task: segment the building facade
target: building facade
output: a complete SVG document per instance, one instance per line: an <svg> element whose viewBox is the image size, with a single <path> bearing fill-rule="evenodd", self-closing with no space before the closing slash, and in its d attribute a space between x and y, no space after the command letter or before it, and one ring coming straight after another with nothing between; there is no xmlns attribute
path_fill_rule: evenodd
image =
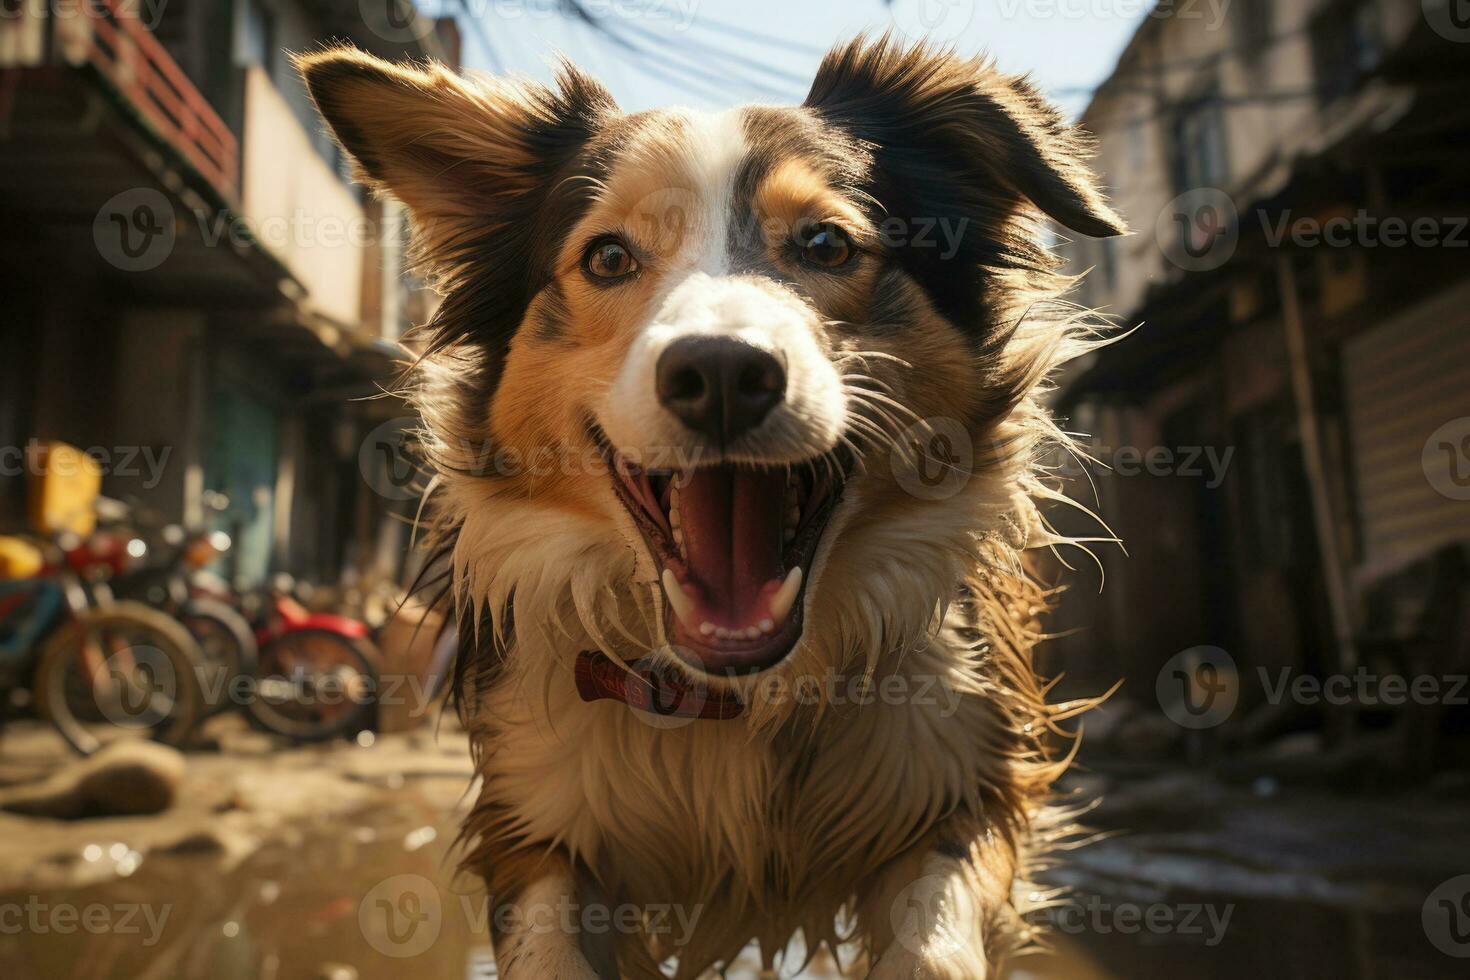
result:
<svg viewBox="0 0 1470 980"><path fill-rule="evenodd" d="M1234 0L1217 23L1198 6L1161 4L1147 17L1081 119L1098 140L1097 169L1134 232L1122 239L1063 243L1073 272L1092 271L1074 299L1139 331L1077 366L1060 393L1060 405L1100 459L1097 503L1129 551L1100 550L1108 587L1090 602L1078 588L1066 604L1087 635L1070 640L1077 662L1121 663L1137 698L1150 699L1160 666L1182 651L1203 645L1227 650L1245 677L1285 668L1322 676L1371 666L1389 633L1405 643L1445 617L1464 624L1463 552L1470 534L1470 187L1470 25L1457 22L1454 5L1414 0ZM1465 643L1421 639L1441 671L1466 659ZM1246 681L1240 695L1260 708L1262 692Z"/></svg>
<svg viewBox="0 0 1470 980"><path fill-rule="evenodd" d="M20 450L33 440L59 439L95 452L104 466L104 494L135 500L174 520L215 522L236 536L232 572L248 585L280 570L329 581L395 551L379 538L403 533L384 513L404 506L395 494L374 493L375 469L395 464L361 448L377 426L405 413L394 398L373 398L398 372L398 336L433 301L404 269L405 220L396 205L367 199L348 179L345 161L320 124L288 55L331 40L349 41L385 57L459 59L454 25L425 19L411 3L364 5L344 0L176 0L161 4L99 0L90 3L18 2L0 8L0 274L6 302L0 368L0 442L8 451L0 513L11 524L23 513ZM204 513L206 490L229 499L224 514ZM382 23L365 22L364 12L382 7Z"/></svg>

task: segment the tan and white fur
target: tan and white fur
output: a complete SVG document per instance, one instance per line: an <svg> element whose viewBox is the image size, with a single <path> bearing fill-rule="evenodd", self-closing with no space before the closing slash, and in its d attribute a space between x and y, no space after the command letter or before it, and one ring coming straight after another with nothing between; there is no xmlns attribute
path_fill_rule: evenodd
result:
<svg viewBox="0 0 1470 980"><path fill-rule="evenodd" d="M299 62L319 107L371 186L402 199L414 217L418 252L445 295L413 373L437 539L450 557L463 646L458 693L484 785L466 829L466 867L483 877L493 901L502 977L659 977L661 963L690 978L727 963L754 940L770 964L799 932L809 952L826 945L874 978L985 978L1026 933L1014 895L1049 833L1048 786L1064 765L1050 742L1056 716L1030 663L1045 597L1023 571L1020 548L1051 541L1033 501L1056 494L1043 480L1042 457L1064 439L1038 399L1050 371L1097 342L1089 325L1058 301L1067 284L1037 240L1037 210L1086 235L1122 231L1084 166L1085 142L1024 83L981 61L886 41L856 41L829 54L803 107L622 114L601 86L567 66L555 91L526 82L463 78L435 65L394 66L346 49L313 53ZM840 499L805 562L794 643L745 671L717 671L676 653L663 559L613 489L609 453L669 468L849 469ZM713 443L666 409L657 373L666 350L690 336L730 339L777 360L786 375L779 402L750 430ZM572 662L593 649L624 665L652 661L745 702L734 721L655 717L613 700L581 701ZM537 909L594 906L683 909L687 929L540 927ZM962 469L935 494L912 479L928 463ZM929 460L939 431L967 442L967 452ZM815 226L838 228L839 251L811 252Z"/></svg>

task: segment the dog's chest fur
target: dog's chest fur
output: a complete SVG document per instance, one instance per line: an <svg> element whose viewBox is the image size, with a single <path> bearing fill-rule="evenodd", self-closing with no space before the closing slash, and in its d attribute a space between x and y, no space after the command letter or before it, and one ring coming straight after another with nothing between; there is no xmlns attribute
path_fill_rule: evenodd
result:
<svg viewBox="0 0 1470 980"><path fill-rule="evenodd" d="M480 813L494 814L495 828L470 827L534 849L557 843L589 867L613 899L642 907L679 905L700 920L699 945L714 951L755 934L783 936L802 925L826 936L840 907L885 863L910 847L947 813L962 805L974 806L1005 750L985 743L997 727L993 706L955 666L970 662L945 645L964 646L950 630L907 659L902 675L865 697L870 703L829 708L819 722L800 709L774 730L756 730L743 719L723 721L666 720L612 702L581 703L563 664L550 663L544 698L524 679L505 679L489 691L479 716L490 720L482 768L485 784Z"/></svg>

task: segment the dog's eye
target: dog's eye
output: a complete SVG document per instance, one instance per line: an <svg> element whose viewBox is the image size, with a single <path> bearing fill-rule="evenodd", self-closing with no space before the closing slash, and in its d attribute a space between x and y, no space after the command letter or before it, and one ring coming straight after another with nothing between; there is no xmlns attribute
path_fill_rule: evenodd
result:
<svg viewBox="0 0 1470 980"><path fill-rule="evenodd" d="M820 223L808 226L798 238L803 260L819 268L834 269L845 265L854 254L854 250L846 233L838 226L828 223Z"/></svg>
<svg viewBox="0 0 1470 980"><path fill-rule="evenodd" d="M588 273L596 278L606 280L616 280L629 276L638 270L638 264L629 250L621 241L612 237L604 237L593 242L589 247L584 257L584 266Z"/></svg>

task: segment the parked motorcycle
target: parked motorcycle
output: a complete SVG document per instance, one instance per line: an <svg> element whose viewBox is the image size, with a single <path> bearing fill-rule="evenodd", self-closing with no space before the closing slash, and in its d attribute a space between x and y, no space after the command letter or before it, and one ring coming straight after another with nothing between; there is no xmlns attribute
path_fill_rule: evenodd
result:
<svg viewBox="0 0 1470 980"><path fill-rule="evenodd" d="M359 621L334 614L308 611L291 593L294 585L287 576L279 576L272 586L242 599L247 615L252 617L259 649L255 696L248 700L245 713L255 727L300 741L321 741L340 736L350 736L373 725L380 658L369 628Z"/></svg>
<svg viewBox="0 0 1470 980"><path fill-rule="evenodd" d="M140 506L109 503L114 517L129 516L135 522L150 523L153 531L148 549L149 560L111 579L111 589L121 598L142 602L174 617L188 630L200 647L206 671L200 682L207 700L207 713L213 714L231 706L229 693L237 678L254 676L258 662L258 644L250 624L229 600L228 592L222 595L207 583L207 567L230 550L231 540L224 532L160 522ZM227 504L220 495L206 494L205 505L220 510Z"/></svg>

